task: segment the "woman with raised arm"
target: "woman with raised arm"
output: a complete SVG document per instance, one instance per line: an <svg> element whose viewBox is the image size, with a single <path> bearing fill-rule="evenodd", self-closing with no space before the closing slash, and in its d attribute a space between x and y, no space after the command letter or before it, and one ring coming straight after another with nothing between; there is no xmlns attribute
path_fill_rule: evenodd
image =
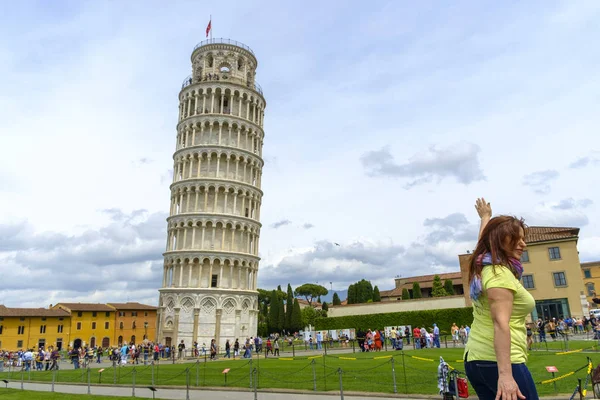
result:
<svg viewBox="0 0 600 400"><path fill-rule="evenodd" d="M525 364L527 360L527 340L526 319L535 306L535 302L533 298L520 282L523 271L520 259L526 246L524 234L525 229L524 220L509 216L492 217L491 205L482 198L476 201L476 208L481 220L481 224L478 242L469 264L470 296L473 302L473 321L464 355L466 373L479 398L483 400L515 400L520 399L537 400L538 396L533 379Z"/></svg>

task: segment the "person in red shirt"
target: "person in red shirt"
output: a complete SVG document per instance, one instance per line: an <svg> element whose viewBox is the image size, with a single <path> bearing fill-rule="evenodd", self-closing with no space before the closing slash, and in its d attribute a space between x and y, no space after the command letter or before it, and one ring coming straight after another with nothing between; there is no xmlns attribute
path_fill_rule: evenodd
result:
<svg viewBox="0 0 600 400"><path fill-rule="evenodd" d="M413 330L413 342L416 350L421 348L420 343L421 331L419 327L415 327Z"/></svg>

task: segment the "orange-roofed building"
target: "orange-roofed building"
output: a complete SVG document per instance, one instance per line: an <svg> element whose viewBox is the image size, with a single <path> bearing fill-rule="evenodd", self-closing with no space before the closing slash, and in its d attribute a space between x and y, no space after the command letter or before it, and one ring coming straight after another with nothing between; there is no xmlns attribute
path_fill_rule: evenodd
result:
<svg viewBox="0 0 600 400"><path fill-rule="evenodd" d="M134 302L129 302L125 303L109 303L107 304L115 309L115 333L116 343L120 345L124 343L139 343L146 339L154 342L156 338L157 307Z"/></svg>
<svg viewBox="0 0 600 400"><path fill-rule="evenodd" d="M98 345L104 348L115 345L114 333L115 309L105 304L93 303L59 303L50 307L53 309L61 309L70 313L71 329L71 335L68 346L76 348L88 346L93 347Z"/></svg>
<svg viewBox="0 0 600 400"><path fill-rule="evenodd" d="M41 347L47 348L51 347L61 349L69 342L70 332L70 313L66 311L62 310L39 308L10 308L0 304L0 350L16 351L17 350L33 349L37 350Z"/></svg>
<svg viewBox="0 0 600 400"><path fill-rule="evenodd" d="M580 317L584 315L589 315L588 302L585 293L582 270L577 247L579 228L565 227L552 227L530 226L525 231L525 240L527 244L527 249L523 254L521 261L524 269L522 284L533 296L537 304L532 314L532 319L543 318L557 318L569 316ZM472 254L459 255L463 283L467 305L471 305L468 280L468 266Z"/></svg>
<svg viewBox="0 0 600 400"><path fill-rule="evenodd" d="M402 300L402 293L404 289L408 290L411 299L414 298L413 289L413 283L418 281L421 291L421 297L425 298L432 297L432 288L435 275L436 274L419 276L395 278L395 288L391 290L380 291L381 302ZM464 292L461 272L442 273L438 274L443 285L448 278L453 282L454 295L462 295Z"/></svg>

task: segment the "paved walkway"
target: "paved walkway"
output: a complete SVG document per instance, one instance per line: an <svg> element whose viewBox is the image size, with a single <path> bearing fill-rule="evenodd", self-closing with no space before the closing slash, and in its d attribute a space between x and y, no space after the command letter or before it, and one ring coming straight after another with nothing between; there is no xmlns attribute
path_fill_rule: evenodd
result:
<svg viewBox="0 0 600 400"><path fill-rule="evenodd" d="M189 394L189 399L209 398L212 400L254 400L254 393L249 391L229 391L198 389L190 389ZM258 391L257 396L257 400L277 400L285 396L286 399L295 400L333 400L341 398L339 392L306 394L302 394L291 392L268 392ZM90 394L110 396L123 396L127 397L132 396L133 391L131 387L107 386L102 386L92 385ZM183 400L187 398L185 389L170 389L159 389L154 393L156 399L164 399ZM55 384L54 391L59 393L80 394L87 394L87 385L63 385ZM386 400L411 399L406 397L384 397L374 393L365 397L365 395L359 396L344 394L344 398L351 400L364 400L375 399ZM46 384L32 383L24 382L23 387L26 390L46 392L51 391L51 384ZM152 392L146 387L135 387L135 397L144 398L152 398ZM9 382L8 388L21 389L21 382Z"/></svg>

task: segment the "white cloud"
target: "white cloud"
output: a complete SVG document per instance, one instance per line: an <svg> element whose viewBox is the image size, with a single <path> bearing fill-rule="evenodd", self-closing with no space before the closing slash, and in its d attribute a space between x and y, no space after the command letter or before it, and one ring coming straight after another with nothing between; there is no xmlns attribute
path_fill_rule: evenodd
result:
<svg viewBox="0 0 600 400"><path fill-rule="evenodd" d="M522 211L528 223L540 225L573 225L582 227L579 245L582 257L594 257L600 235L599 215L597 177L600 144L597 94L600 90L599 58L591 49L599 32L600 4L538 4L429 6L389 2L364 9L361 1L320 3L318 13L304 3L266 1L259 7L247 2L215 3L215 37L226 36L249 44L259 59L257 79L264 89L266 100L262 219L260 286L272 286L293 278L284 269L306 273L293 279L351 281L364 277L389 289L396 274L430 273L457 268L457 254L472 248L477 232L473 200L482 195L492 202L495 214ZM8 17L0 27L0 163L0 272L7 283L0 295L24 305L40 306L59 301L100 301L134 299L155 303L160 282L160 265L166 239L165 218L168 208L176 136L177 96L182 79L190 73L190 53L196 42L204 39L198 29L199 13L189 13L189 3L153 3L147 8L128 2L68 4L57 12L25 2L13 2L3 10ZM24 280L37 288L25 301L18 297ZM271 229L268 225L294 220L294 228ZM65 275L64 282L86 282L68 287L58 279Z"/></svg>

